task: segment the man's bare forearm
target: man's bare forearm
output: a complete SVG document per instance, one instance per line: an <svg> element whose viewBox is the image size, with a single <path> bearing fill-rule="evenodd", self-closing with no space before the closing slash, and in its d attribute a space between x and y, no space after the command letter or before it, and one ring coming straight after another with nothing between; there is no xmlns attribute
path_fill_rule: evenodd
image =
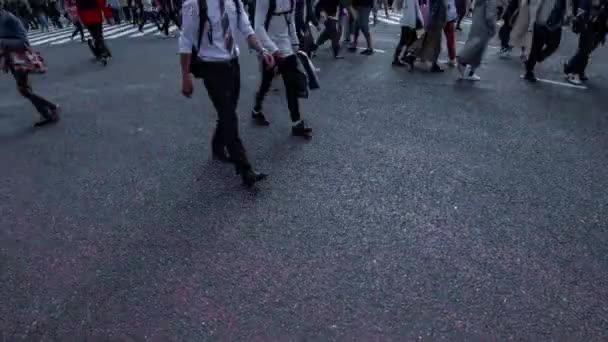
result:
<svg viewBox="0 0 608 342"><path fill-rule="evenodd" d="M247 42L250 48L257 51L260 54L264 52L264 49L259 42L254 34L252 34L247 37Z"/></svg>
<svg viewBox="0 0 608 342"><path fill-rule="evenodd" d="M180 62L182 74L182 78L190 75L190 66L192 55L191 53L181 53L180 56Z"/></svg>

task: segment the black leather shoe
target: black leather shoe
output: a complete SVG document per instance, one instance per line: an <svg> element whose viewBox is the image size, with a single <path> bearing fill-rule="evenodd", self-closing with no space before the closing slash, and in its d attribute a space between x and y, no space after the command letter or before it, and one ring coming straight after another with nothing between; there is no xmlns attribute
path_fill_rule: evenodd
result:
<svg viewBox="0 0 608 342"><path fill-rule="evenodd" d="M213 160L219 161L224 163L228 163L232 162L227 153L223 152L224 151L220 152L219 151L217 152L213 152L212 156Z"/></svg>
<svg viewBox="0 0 608 342"><path fill-rule="evenodd" d="M264 112L252 110L252 118L257 126L269 126L270 123L267 121L263 113Z"/></svg>
<svg viewBox="0 0 608 342"><path fill-rule="evenodd" d="M407 63L408 69L410 72L414 70L414 68L416 57L412 55L407 55L403 60L403 61L406 65Z"/></svg>
<svg viewBox="0 0 608 342"><path fill-rule="evenodd" d="M430 70L430 72L435 73L443 73L445 70L441 68L437 63L433 64Z"/></svg>
<svg viewBox="0 0 608 342"><path fill-rule="evenodd" d="M239 172L241 176L243 184L247 187L251 187L255 185L258 182L264 180L268 177L266 174L257 172L253 170L249 169L251 170L243 171Z"/></svg>
<svg viewBox="0 0 608 342"><path fill-rule="evenodd" d="M399 59L394 59L392 63L392 66L399 67L404 67L409 66L403 60Z"/></svg>
<svg viewBox="0 0 608 342"><path fill-rule="evenodd" d="M537 82L537 79L534 73L530 71L528 71L523 75L523 79L529 82L533 83Z"/></svg>
<svg viewBox="0 0 608 342"><path fill-rule="evenodd" d="M305 137L307 138L311 137L312 133L312 129L311 128L306 126L304 122L305 121L302 121L296 125L295 124L292 128L292 135L297 136Z"/></svg>
<svg viewBox="0 0 608 342"><path fill-rule="evenodd" d="M60 120L60 116L59 114L61 110L59 106L57 106L53 109L50 109L48 114L41 120L35 123L34 126L37 127L41 127L50 124L56 123Z"/></svg>

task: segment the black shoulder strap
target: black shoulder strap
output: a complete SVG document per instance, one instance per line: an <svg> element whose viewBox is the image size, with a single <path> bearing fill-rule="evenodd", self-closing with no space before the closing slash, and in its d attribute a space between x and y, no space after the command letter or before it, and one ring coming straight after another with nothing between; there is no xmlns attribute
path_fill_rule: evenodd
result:
<svg viewBox="0 0 608 342"><path fill-rule="evenodd" d="M197 50L200 49L201 44L202 40L202 35L204 30L204 26L205 24L208 20L207 5L206 0L196 0L197 2L199 13L199 23L198 40ZM212 35L211 26L208 34L209 36L209 42L212 43Z"/></svg>
<svg viewBox="0 0 608 342"><path fill-rule="evenodd" d="M240 28L241 17L242 13L242 5L241 0L234 0L236 10L237 22L237 27Z"/></svg>
<svg viewBox="0 0 608 342"><path fill-rule="evenodd" d="M264 26L266 30L268 30L270 22L273 16L276 9L276 0L267 0L269 1L269 5L267 14L265 20Z"/></svg>

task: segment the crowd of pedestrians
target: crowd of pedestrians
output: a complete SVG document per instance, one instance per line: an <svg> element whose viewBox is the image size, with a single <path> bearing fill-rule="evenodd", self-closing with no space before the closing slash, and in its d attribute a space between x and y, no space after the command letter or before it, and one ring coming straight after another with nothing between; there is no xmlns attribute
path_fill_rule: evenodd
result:
<svg viewBox="0 0 608 342"><path fill-rule="evenodd" d="M146 22L150 21L156 24L157 28L168 36L168 29L171 23L179 25L181 8L181 0L106 0L95 6L107 8L110 13L106 17L107 21L117 24L128 22L142 29ZM60 29L68 25L77 25L80 19L75 11L76 0L6 0L0 2L0 7L15 15L20 19L27 30L35 30L48 31L54 28Z"/></svg>
<svg viewBox="0 0 608 342"><path fill-rule="evenodd" d="M307 90L315 76L309 62L319 47L330 40L333 59L344 59L343 50L370 56L374 54L374 42L370 28L370 14L376 21L378 9L383 8L387 17L391 6L401 12L401 30L392 61L394 67L406 67L414 71L417 62L425 63L430 72L439 73L445 71L438 61L445 36L448 53L448 67L457 67L462 80L477 81L481 79L477 72L489 43L497 31L501 44L500 57L508 57L514 49L519 51L524 67L523 80L536 82L535 67L553 54L560 45L563 27L569 23L579 36L578 49L563 67L567 81L579 85L587 79L585 72L591 52L605 42L608 29L608 0L578 0L574 4L569 0L511 0L507 3L495 0L403 0L395 1L347 0L259 0L244 2L240 0L186 0L183 4L173 0L66 0L60 2L41 0L5 2L0 13L0 66L14 76L20 93L31 101L42 117L37 126L59 121L59 107L33 92L29 77L31 73L43 72L45 67L41 56L28 48L27 29L49 30L49 24L61 28L61 15L75 28L73 35L85 40L84 28L90 33L89 45L95 57L105 64L112 56L104 41L102 26L104 19L110 22L124 20L142 28L146 21L151 20L168 37L172 21L180 29L179 46L183 96L190 97L193 93L193 77L201 79L218 114L217 126L212 142L213 158L233 164L245 184L250 186L267 177L253 170L239 135L236 110L240 92L239 51L232 34L242 34L260 61L260 84L251 113L254 123L261 126L269 126L268 113L263 110L264 100L274 80L279 74L285 83L287 105L292 123L291 132L294 136L310 138L313 130L303 120L299 101L308 95ZM462 18L471 14L472 22L466 44L456 52L455 32L461 30ZM365 41L365 48L358 48L361 34ZM320 32L315 38L312 27Z"/></svg>

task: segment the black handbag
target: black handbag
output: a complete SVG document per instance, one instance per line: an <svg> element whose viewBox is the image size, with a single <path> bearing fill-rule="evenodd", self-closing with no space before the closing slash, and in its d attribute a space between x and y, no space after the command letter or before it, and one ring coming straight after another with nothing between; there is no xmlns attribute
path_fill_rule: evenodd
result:
<svg viewBox="0 0 608 342"><path fill-rule="evenodd" d="M203 71L204 63L198 55L199 50L201 45L203 32L205 23L208 21L206 0L197 0L198 7L199 13L199 29L198 34L197 45L193 45L189 69L191 74L196 78L203 78Z"/></svg>
<svg viewBox="0 0 608 342"><path fill-rule="evenodd" d="M307 54L302 51L298 51L297 56L299 60L298 66L301 66L307 77L308 87L309 90L314 90L320 88L319 80L314 66L307 55Z"/></svg>

